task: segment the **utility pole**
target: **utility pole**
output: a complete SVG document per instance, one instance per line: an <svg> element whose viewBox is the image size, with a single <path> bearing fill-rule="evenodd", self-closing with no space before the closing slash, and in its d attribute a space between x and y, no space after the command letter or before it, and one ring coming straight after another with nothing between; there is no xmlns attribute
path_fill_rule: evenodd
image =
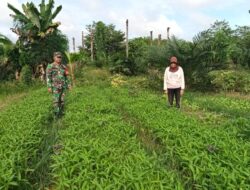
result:
<svg viewBox="0 0 250 190"><path fill-rule="evenodd" d="M169 41L170 38L170 27L167 27L167 37Z"/></svg>
<svg viewBox="0 0 250 190"><path fill-rule="evenodd" d="M82 32L82 49L86 48L85 47L84 34L83 30Z"/></svg>
<svg viewBox="0 0 250 190"><path fill-rule="evenodd" d="M126 23L126 56L127 60L129 56L129 46L128 39L129 25L129 21L127 18Z"/></svg>
<svg viewBox="0 0 250 190"><path fill-rule="evenodd" d="M91 60L93 63L94 59L94 37L93 30L93 26L91 26Z"/></svg>
<svg viewBox="0 0 250 190"><path fill-rule="evenodd" d="M160 33L158 36L158 46L162 45L161 44L161 41L162 37Z"/></svg>
<svg viewBox="0 0 250 190"><path fill-rule="evenodd" d="M72 40L73 44L73 52L75 52L75 38L73 36Z"/></svg>
<svg viewBox="0 0 250 190"><path fill-rule="evenodd" d="M153 42L153 31L150 31L150 43L152 46Z"/></svg>

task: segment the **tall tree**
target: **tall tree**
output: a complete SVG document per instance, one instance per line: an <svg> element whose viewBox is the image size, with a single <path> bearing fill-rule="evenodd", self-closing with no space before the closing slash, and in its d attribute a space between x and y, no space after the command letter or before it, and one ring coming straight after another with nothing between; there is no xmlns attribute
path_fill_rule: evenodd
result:
<svg viewBox="0 0 250 190"><path fill-rule="evenodd" d="M235 46L234 52L232 52L231 56L235 64L250 68L250 26L238 26L234 32L234 36Z"/></svg>
<svg viewBox="0 0 250 190"><path fill-rule="evenodd" d="M89 25L86 27L89 34L85 36L85 41L87 49L90 51L91 47L91 33L93 30L94 46L94 52L95 58L97 62L101 62L102 65L108 62L109 58L110 59L117 54L118 54L122 51L125 51L125 46L124 42L125 38L125 34L122 32L118 30L116 30L114 25L107 25L100 21L99 22L95 22L91 25Z"/></svg>

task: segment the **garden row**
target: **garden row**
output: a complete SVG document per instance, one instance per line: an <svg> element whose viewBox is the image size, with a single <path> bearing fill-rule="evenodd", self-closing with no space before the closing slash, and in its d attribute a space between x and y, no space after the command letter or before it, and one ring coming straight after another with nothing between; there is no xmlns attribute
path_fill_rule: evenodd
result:
<svg viewBox="0 0 250 190"><path fill-rule="evenodd" d="M112 93L111 87L91 85L75 89L69 96L67 110L66 114L63 120L64 129L60 130L59 135L60 139L59 142L61 148L57 154L53 156L52 174L54 177L54 185L53 189L70 189L74 190L85 189L173 189L177 187L183 189L182 185L177 174L170 170L167 170L165 165L160 162L155 154L148 154L141 143L137 140L137 130L129 123L124 121L118 109L114 103L110 101L111 96L107 96L104 92L104 88L108 90Z"/></svg>
<svg viewBox="0 0 250 190"><path fill-rule="evenodd" d="M249 130L249 121L245 118L237 118L221 124L212 126L200 122L195 117L189 116L179 110L167 108L165 100L155 94L148 91L140 90L132 88L115 88L113 92L106 90L107 96L112 97L112 101L124 111L131 116L142 122L147 129L162 141L165 147L166 162L176 169L182 178L182 182L187 189L250 189L250 145L249 138L243 138L242 129ZM225 105L219 98L208 100L211 102L216 102L217 110L220 106ZM234 103L242 107L237 109L244 111L242 108L248 109L245 102L239 105L236 99ZM235 110L238 107L234 106Z"/></svg>
<svg viewBox="0 0 250 190"><path fill-rule="evenodd" d="M50 113L49 112L50 101L49 96L46 96L46 90L37 90L32 92L20 102L10 105L0 112L0 185L0 189L6 190L9 189L31 189L39 183L36 175L40 167L39 164L43 158L41 147L44 143L44 139L47 134L47 128L43 128L48 124Z"/></svg>

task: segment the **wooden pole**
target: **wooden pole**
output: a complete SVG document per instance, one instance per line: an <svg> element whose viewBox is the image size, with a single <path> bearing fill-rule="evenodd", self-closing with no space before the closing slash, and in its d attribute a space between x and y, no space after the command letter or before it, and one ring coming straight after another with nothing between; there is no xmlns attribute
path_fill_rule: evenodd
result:
<svg viewBox="0 0 250 190"><path fill-rule="evenodd" d="M91 28L91 60L93 63L94 59L94 39L93 28Z"/></svg>
<svg viewBox="0 0 250 190"><path fill-rule="evenodd" d="M153 42L153 31L150 31L150 43L152 46Z"/></svg>
<svg viewBox="0 0 250 190"><path fill-rule="evenodd" d="M75 70L73 65L70 52L66 53L67 56L69 61L70 71L72 82L72 86L75 86L75 81L74 70Z"/></svg>
<svg viewBox="0 0 250 190"><path fill-rule="evenodd" d="M82 49L86 48L85 47L84 34L83 30L82 32Z"/></svg>
<svg viewBox="0 0 250 190"><path fill-rule="evenodd" d="M167 37L169 41L170 38L170 27L167 27Z"/></svg>
<svg viewBox="0 0 250 190"><path fill-rule="evenodd" d="M129 21L127 18L126 23L126 56L127 60L129 56L129 46L128 39L129 25Z"/></svg>
<svg viewBox="0 0 250 190"><path fill-rule="evenodd" d="M158 46L162 45L161 44L161 40L162 38L160 33L158 36Z"/></svg>
<svg viewBox="0 0 250 190"><path fill-rule="evenodd" d="M73 52L75 52L75 38L74 37L72 38L73 44Z"/></svg>

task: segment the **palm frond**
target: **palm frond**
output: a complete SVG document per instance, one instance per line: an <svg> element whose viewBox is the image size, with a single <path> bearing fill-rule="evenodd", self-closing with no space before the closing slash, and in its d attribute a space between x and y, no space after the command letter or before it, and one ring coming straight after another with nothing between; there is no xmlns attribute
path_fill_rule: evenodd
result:
<svg viewBox="0 0 250 190"><path fill-rule="evenodd" d="M59 13L62 9L62 8L61 4L60 6L58 6L54 12L51 17L51 20L53 20Z"/></svg>
<svg viewBox="0 0 250 190"><path fill-rule="evenodd" d="M24 14L17 9L12 5L8 3L7 5L9 9L10 9L16 14L22 15L25 16Z"/></svg>
<svg viewBox="0 0 250 190"><path fill-rule="evenodd" d="M42 0L41 4L39 5L40 7L40 14L42 18L43 18L45 14L46 8L45 0Z"/></svg>
<svg viewBox="0 0 250 190"><path fill-rule="evenodd" d="M28 18L20 11L17 9L12 5L8 3L7 5L9 9L10 9L16 14L14 15L9 15L15 19L13 20L17 20L21 22L28 22Z"/></svg>
<svg viewBox="0 0 250 190"><path fill-rule="evenodd" d="M31 4L27 3L26 6L24 3L22 6L23 10L32 24L40 30L41 26L40 25L39 15L36 14L33 9Z"/></svg>
<svg viewBox="0 0 250 190"><path fill-rule="evenodd" d="M0 35L0 44L9 45L13 44L11 40L5 36L1 34Z"/></svg>
<svg viewBox="0 0 250 190"><path fill-rule="evenodd" d="M45 18L49 21L47 22L51 22L52 21L48 19L51 18L52 10L54 7L54 0L49 0L49 2L46 6L45 15L44 14Z"/></svg>

